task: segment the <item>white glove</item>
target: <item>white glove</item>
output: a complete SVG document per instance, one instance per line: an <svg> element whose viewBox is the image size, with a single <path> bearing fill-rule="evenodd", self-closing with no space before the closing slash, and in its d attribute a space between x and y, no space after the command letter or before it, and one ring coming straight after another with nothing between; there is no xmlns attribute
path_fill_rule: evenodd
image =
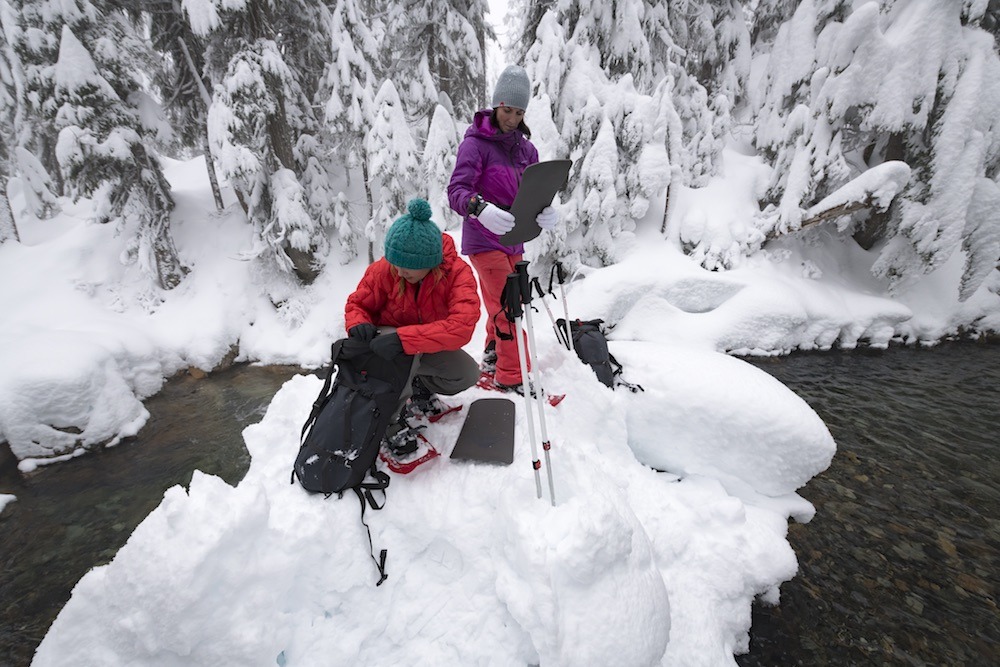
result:
<svg viewBox="0 0 1000 667"><path fill-rule="evenodd" d="M502 235L512 230L515 226L515 219L513 215L507 211L503 210L489 202L482 211L476 216L482 225L491 232L497 235Z"/></svg>
<svg viewBox="0 0 1000 667"><path fill-rule="evenodd" d="M559 213L551 206L546 206L537 216L535 222L542 230L551 230L556 226L560 218Z"/></svg>

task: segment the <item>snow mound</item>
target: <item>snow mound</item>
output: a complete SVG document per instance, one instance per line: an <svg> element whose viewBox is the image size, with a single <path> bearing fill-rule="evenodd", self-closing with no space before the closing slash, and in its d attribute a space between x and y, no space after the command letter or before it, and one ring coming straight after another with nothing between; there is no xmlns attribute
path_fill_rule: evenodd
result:
<svg viewBox="0 0 1000 667"><path fill-rule="evenodd" d="M741 360L717 353L632 342L616 342L611 345L613 355L628 369L628 380L644 387L628 404L628 429L630 445L640 461L654 468L685 475L698 474L724 480L736 478L763 495L778 496L792 493L829 466L837 446L824 423L805 402L768 374ZM658 364L651 366L646 360L655 355Z"/></svg>
<svg viewBox="0 0 1000 667"><path fill-rule="evenodd" d="M637 461L630 447L673 444L678 427L663 419L658 430L635 419L664 388L653 381L646 395L611 391L555 340L539 344L538 366L545 388L570 391L559 407L546 409L556 504L537 498L522 400L517 402L515 462L508 467L451 462L448 455L463 419L446 418L428 428L427 436L442 447L444 456L406 476L393 476L384 510L365 514L376 550L386 547L388 579L380 588L355 496L325 499L288 482L300 427L322 382L314 376L295 376L279 390L262 421L243 431L253 461L246 476L234 489L215 477L196 473L188 490L173 487L108 565L91 570L79 583L36 653L34 665L85 664L119 665L322 664L725 664L748 647L751 603L757 595L775 596L779 584L795 575L796 560L785 538L788 517L812 506L794 494L760 503L735 497L716 479L659 473ZM791 442L808 442L814 427L792 394L775 389L770 397L806 421L786 424L792 435L769 430L749 435L760 457L786 466L753 487L776 491L793 489L817 458L812 445L794 451ZM749 430L763 425L740 413L761 409L743 402L728 413ZM496 394L474 388L457 398L466 401ZM726 357L703 360L720 368ZM719 457L730 451L708 442Z"/></svg>
<svg viewBox="0 0 1000 667"><path fill-rule="evenodd" d="M148 413L134 393L147 395L159 388L162 378L160 365L136 363L134 368L123 369L107 345L82 339L73 331L36 331L29 340L0 335L0 367L7 369L0 377L0 436L9 442L12 452L26 466L30 467L29 457L49 457L69 454L79 448L115 444L123 437L135 435L148 419Z"/></svg>

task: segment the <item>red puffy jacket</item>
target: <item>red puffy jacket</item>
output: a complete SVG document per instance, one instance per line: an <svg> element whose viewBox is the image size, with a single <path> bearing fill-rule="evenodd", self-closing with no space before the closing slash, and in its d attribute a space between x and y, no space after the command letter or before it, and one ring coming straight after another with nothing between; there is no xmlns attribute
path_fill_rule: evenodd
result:
<svg viewBox="0 0 1000 667"><path fill-rule="evenodd" d="M475 280L471 267L457 255L454 242L449 235L442 235L443 247L443 259L438 277L433 270L416 286L400 279L390 264L383 257L369 266L355 291L348 297L345 309L345 323L348 331L355 325L363 323L396 327L406 354L427 353L459 349L470 341L480 315L480 303ZM400 282L404 288L400 293Z"/></svg>

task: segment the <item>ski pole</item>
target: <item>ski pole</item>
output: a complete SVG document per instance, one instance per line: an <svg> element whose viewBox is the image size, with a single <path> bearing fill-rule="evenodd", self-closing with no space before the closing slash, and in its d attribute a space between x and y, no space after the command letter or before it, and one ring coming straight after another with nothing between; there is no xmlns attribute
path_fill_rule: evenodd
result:
<svg viewBox="0 0 1000 667"><path fill-rule="evenodd" d="M530 399L530 388L527 370L527 361L522 334L521 317L523 312L520 294L519 276L516 272L508 274L502 298L502 305L506 318L514 324L515 330L514 334L517 347L521 372L525 411L528 424L529 438L531 448L532 462L536 484L537 497L542 499L542 490L540 472L541 463L538 458L535 437L534 424Z"/></svg>
<svg viewBox="0 0 1000 667"><path fill-rule="evenodd" d="M553 508L556 504L555 499L553 476L550 458L551 443L548 437L544 411L544 404L543 391L536 358L531 371L533 384L536 391L535 395L539 417L539 423L548 482L550 500ZM528 350L533 354L537 354L532 317L531 292L530 281L527 270L529 262L521 260L515 264L515 270L519 278L519 288L521 300L525 307L524 310L528 334Z"/></svg>
<svg viewBox="0 0 1000 667"><path fill-rule="evenodd" d="M535 290L536 290L549 318L554 330L558 341L569 349L573 349L567 343L565 339L565 332L558 324L545 297L545 293L541 286L539 279L536 277L530 280Z"/></svg>
<svg viewBox="0 0 1000 667"><path fill-rule="evenodd" d="M574 347L572 337L567 301L564 287L565 277L562 266L560 262L556 262L553 267L558 280L561 297L564 313L564 320L567 339L569 342L568 349L573 350ZM551 287L551 275L550 277L550 289Z"/></svg>

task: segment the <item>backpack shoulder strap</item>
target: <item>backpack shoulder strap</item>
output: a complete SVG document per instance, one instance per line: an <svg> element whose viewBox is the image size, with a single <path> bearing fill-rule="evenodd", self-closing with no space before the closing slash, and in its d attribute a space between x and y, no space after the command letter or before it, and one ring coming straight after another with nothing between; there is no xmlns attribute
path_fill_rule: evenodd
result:
<svg viewBox="0 0 1000 667"><path fill-rule="evenodd" d="M333 380L343 344L345 339L339 339L331 345L331 361L327 375L322 388L313 404L311 412L303 426L300 436L300 444L309 428L315 420L322 408L328 395Z"/></svg>
<svg viewBox="0 0 1000 667"><path fill-rule="evenodd" d="M613 369L613 376L615 379L616 386L623 386L633 393L644 392L645 390L640 384L627 382L621 376L624 367L617 360L609 351L608 356Z"/></svg>

